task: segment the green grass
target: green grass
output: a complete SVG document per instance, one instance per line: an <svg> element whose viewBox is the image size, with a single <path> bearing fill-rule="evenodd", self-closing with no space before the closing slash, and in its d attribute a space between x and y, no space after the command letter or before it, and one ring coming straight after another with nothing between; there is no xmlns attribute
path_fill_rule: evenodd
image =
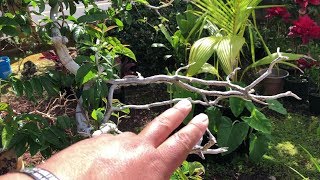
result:
<svg viewBox="0 0 320 180"><path fill-rule="evenodd" d="M302 178L289 167L291 167L310 179L320 179L320 174L310 160L308 155L300 146L300 145L307 149L317 160L320 164L320 137L317 133L317 129L320 124L320 117L303 115L295 113L290 113L286 116L274 115L269 116L273 124L272 140L269 146L269 151L266 153L261 161L256 163L250 162L246 156L234 158L230 163L223 163L211 162L206 164L206 179L213 179L214 176L218 179L234 179L236 176L245 175L255 179L265 178L270 176L274 176L278 179L300 179Z"/></svg>

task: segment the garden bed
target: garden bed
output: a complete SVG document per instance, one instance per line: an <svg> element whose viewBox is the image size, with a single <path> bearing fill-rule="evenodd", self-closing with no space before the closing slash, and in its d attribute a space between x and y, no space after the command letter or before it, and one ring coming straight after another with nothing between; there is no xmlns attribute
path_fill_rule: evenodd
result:
<svg viewBox="0 0 320 180"><path fill-rule="evenodd" d="M220 155L209 157L204 161L197 157L190 159L195 159L202 162L206 168L205 179L282 179L284 178L295 179L299 177L289 168L290 166L311 179L319 179L320 175L316 171L309 159L308 155L303 151L299 144L307 149L319 160L320 149L317 147L320 143L320 138L316 136L316 130L320 120L320 116L313 116L309 113L307 104L297 101L293 101L284 100L283 102L288 111L288 116L279 115L271 111L267 112L268 117L272 119L273 129L272 140L269 146L269 150L263 158L262 162L250 162L246 156L241 156L223 157ZM168 99L169 97L166 91L166 86L159 85L138 86L124 89L125 95L125 100L127 104L141 104L154 102ZM123 119L119 125L120 131L129 131L137 133L151 120L169 107L162 106L145 110L131 110L129 118ZM29 112L34 110L34 105L24 98L14 98L9 95L8 99L17 112ZM45 159L39 154L32 157L28 152L23 155L26 166L33 166L42 162Z"/></svg>

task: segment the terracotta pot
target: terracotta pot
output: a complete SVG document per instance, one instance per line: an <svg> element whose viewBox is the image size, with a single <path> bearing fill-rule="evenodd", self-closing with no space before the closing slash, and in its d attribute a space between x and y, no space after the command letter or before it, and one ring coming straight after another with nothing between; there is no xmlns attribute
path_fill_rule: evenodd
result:
<svg viewBox="0 0 320 180"><path fill-rule="evenodd" d="M272 73L262 81L263 89L263 94L266 95L273 95L281 93L285 90L283 90L284 84L284 78L285 78L289 75L288 71L282 69L278 69L274 68L273 70L272 68ZM259 75L261 75L267 71L267 69L262 69L259 71Z"/></svg>

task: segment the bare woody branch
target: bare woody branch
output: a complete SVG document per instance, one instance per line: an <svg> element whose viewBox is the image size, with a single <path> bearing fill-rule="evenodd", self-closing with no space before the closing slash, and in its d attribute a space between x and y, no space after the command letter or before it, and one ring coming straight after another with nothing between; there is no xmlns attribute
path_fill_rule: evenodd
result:
<svg viewBox="0 0 320 180"><path fill-rule="evenodd" d="M231 79L240 68L236 68L231 74L227 76L226 81L204 80L196 78L179 75L180 71L189 67L189 66L179 68L173 76L165 75L157 75L145 78L141 76L119 79L105 81L112 86L109 90L107 106L107 110L100 130L96 131L93 135L98 135L102 133L111 133L109 132L121 133L116 126L109 122L112 113L116 111L120 111L124 109L149 109L153 107L167 105L175 103L183 99L178 98L160 102L154 102L149 104L139 105L126 105L114 107L112 103L113 101L113 96L115 89L122 87L162 83L172 85L173 84L191 92L200 94L203 98L203 100L194 100L189 97L189 101L193 104L200 104L206 106L218 106L220 101L223 99L231 97L236 97L266 105L266 100L272 99L276 99L289 96L300 99L297 95L289 91L284 93L276 94L278 95L267 96L254 94L255 90L253 88L259 83L272 73L272 69L276 63L289 57L282 56L278 48L278 58L272 61L267 71L246 87L242 87L232 83ZM204 159L204 154L216 154L226 152L227 148L224 147L216 149L209 149L216 143L216 139L208 129L207 132L209 139L205 145L201 146L202 140L196 145L190 153L197 154ZM200 88L193 86L193 83L209 86L222 87L230 88L230 91L209 90ZM211 97L210 101L207 97Z"/></svg>

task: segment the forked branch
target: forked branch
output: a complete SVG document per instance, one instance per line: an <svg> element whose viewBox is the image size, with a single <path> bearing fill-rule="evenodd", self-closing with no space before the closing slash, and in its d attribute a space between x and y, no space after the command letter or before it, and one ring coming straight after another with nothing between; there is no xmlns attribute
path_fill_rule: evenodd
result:
<svg viewBox="0 0 320 180"><path fill-rule="evenodd" d="M218 106L221 100L231 97L238 97L249 101L253 101L262 104L267 105L266 100L275 99L291 96L297 99L301 99L298 96L290 91L271 96L267 96L254 94L254 87L272 73L271 71L275 64L282 60L289 58L281 55L279 48L278 51L278 57L272 61L267 71L246 87L242 87L233 83L230 79L240 68L236 68L231 74L227 76L226 81L205 80L192 77L183 76L176 73L172 76L166 75L157 75L145 78L140 76L106 81L106 83L111 85L108 96L107 109L103 122L104 123L100 130L95 132L94 136L103 133L120 132L116 126L111 126L110 119L112 113L116 111L120 111L124 109L149 109L153 107L167 105L176 103L182 99L179 98L164 101L141 105L133 105L113 106L112 102L115 89L122 87L161 83L178 86L188 91L200 94L203 98L203 100L194 100L189 97L189 101L193 104L200 104L206 106ZM204 159L204 154L216 154L226 152L228 148L209 149L216 143L216 139L208 129L207 132L209 138L208 142L203 146L201 146L202 140L195 146L191 153L197 154ZM209 90L193 86L194 83L207 86L225 87L230 89L229 91ZM188 68L188 66L179 68L177 72ZM212 97L208 99L207 97Z"/></svg>

